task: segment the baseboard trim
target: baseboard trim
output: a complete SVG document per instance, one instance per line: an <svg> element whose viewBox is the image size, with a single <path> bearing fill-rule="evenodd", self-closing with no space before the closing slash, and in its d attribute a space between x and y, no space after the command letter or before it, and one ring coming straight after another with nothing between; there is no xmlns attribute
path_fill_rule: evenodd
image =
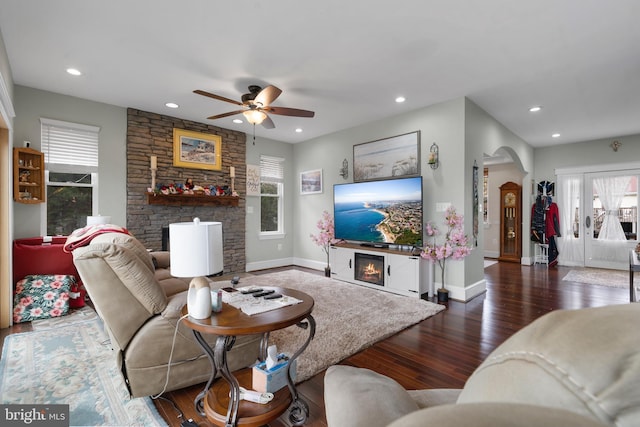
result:
<svg viewBox="0 0 640 427"><path fill-rule="evenodd" d="M245 271L247 272L267 269L272 268L284 267L287 266L294 265L294 258L282 258L280 259L275 259L271 260L254 262L245 264Z"/></svg>
<svg viewBox="0 0 640 427"><path fill-rule="evenodd" d="M486 280L482 279L482 280L463 288L455 286L446 287L449 291L449 298L457 301L466 302L486 292Z"/></svg>

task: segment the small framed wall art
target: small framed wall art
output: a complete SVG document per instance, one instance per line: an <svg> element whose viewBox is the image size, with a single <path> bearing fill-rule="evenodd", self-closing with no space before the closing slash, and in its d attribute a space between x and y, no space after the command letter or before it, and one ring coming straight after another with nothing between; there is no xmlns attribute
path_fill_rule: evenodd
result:
<svg viewBox="0 0 640 427"><path fill-rule="evenodd" d="M316 169L303 172L300 175L300 187L302 195L322 193L323 192L322 169Z"/></svg>
<svg viewBox="0 0 640 427"><path fill-rule="evenodd" d="M218 171L222 169L221 160L221 136L174 128L173 133L174 145L173 166L178 167L209 170L214 170Z"/></svg>

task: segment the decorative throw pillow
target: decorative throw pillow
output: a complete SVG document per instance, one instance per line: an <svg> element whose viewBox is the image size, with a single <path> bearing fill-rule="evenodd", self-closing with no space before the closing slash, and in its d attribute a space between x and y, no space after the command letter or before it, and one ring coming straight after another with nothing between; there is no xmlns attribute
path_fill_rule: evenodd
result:
<svg viewBox="0 0 640 427"><path fill-rule="evenodd" d="M29 275L17 282L15 290L13 316L13 320L17 323L62 316L68 313L69 308L70 288L75 284L75 280L74 276L68 275Z"/></svg>

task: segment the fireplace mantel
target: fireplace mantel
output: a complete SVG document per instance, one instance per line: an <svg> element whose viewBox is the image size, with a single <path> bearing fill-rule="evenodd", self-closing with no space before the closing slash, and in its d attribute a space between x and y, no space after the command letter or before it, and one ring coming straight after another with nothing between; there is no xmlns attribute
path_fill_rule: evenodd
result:
<svg viewBox="0 0 640 427"><path fill-rule="evenodd" d="M240 198L237 196L216 196L206 195L184 194L170 194L166 195L162 194L147 193L147 202L151 205L176 206L227 206L238 207Z"/></svg>

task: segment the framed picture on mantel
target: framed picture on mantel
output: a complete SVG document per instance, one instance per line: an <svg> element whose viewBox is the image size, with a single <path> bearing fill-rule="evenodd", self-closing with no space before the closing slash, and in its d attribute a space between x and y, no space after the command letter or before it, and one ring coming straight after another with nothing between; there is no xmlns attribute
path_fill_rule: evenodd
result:
<svg viewBox="0 0 640 427"><path fill-rule="evenodd" d="M208 134L174 128L173 133L174 145L173 166L178 167L219 171L222 169L221 162L221 137L218 135Z"/></svg>

